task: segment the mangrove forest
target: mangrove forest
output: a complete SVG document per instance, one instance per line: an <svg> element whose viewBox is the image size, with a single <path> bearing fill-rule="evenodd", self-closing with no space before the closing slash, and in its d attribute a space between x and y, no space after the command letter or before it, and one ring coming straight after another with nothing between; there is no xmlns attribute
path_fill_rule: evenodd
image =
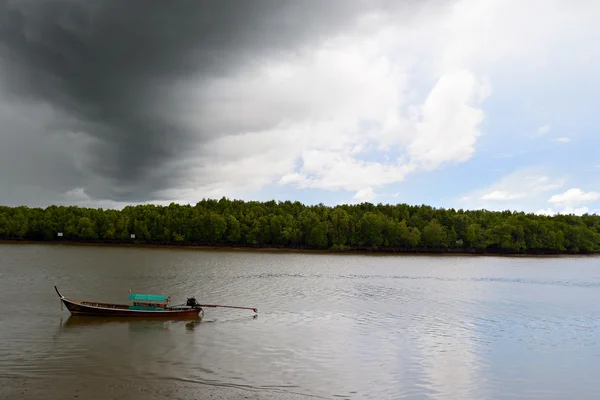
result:
<svg viewBox="0 0 600 400"><path fill-rule="evenodd" d="M371 204L341 205L333 207L322 205L304 205L298 202L264 202L233 200L223 198L219 200L205 199L194 205L180 205L173 203L167 206L149 205L127 206L120 210L85 208L73 206L50 206L46 208L14 207L0 207L0 239L7 240L154 244L163 245L215 246L304 249L339 251L491 253L552 254L565 253L578 254L600 252L600 215L566 215L546 216L509 211L463 210L433 208L426 205L416 206L404 204Z"/></svg>

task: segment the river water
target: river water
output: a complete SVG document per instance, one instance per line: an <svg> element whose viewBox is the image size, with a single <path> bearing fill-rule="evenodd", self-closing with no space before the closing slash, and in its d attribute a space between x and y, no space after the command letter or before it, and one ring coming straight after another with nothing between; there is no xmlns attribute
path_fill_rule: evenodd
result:
<svg viewBox="0 0 600 400"><path fill-rule="evenodd" d="M78 246L28 245L0 245L0 376L5 379L56 378L129 379L136 382L184 381L199 388L211 385L242 388L255 393L293 393L320 398L383 399L471 399L596 398L600 388L600 258L531 258L436 256L372 256L212 251ZM252 311L208 308L202 321L139 321L72 317L62 307L52 286L57 285L66 297L127 303L128 291L171 295L175 304L195 295L199 302L258 307L257 317Z"/></svg>

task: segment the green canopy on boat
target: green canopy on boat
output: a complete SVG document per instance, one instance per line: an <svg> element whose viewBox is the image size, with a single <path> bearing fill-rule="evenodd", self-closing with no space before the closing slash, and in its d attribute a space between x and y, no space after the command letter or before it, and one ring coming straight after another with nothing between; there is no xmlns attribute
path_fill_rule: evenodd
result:
<svg viewBox="0 0 600 400"><path fill-rule="evenodd" d="M156 301L163 302L167 300L169 296L165 296L148 294L136 294L132 293L128 295L130 300L143 301Z"/></svg>

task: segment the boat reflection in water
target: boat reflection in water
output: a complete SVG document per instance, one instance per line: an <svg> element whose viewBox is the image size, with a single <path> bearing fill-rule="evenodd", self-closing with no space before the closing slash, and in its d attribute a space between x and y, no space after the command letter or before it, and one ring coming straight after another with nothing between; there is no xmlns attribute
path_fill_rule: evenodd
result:
<svg viewBox="0 0 600 400"><path fill-rule="evenodd" d="M71 315L62 324L63 329L71 331L92 329L110 326L123 326L127 325L130 331L146 331L169 330L174 326L184 326L188 330L193 330L201 322L202 318L190 316L186 317L155 319L157 318L123 317L95 317Z"/></svg>

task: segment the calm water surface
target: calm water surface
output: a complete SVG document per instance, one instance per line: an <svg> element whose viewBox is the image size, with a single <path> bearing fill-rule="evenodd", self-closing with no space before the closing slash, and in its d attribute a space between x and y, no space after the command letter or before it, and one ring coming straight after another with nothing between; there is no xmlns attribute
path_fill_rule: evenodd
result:
<svg viewBox="0 0 600 400"><path fill-rule="evenodd" d="M600 391L600 258L528 258L320 255L276 254L182 250L0 244L0 377L58 377L62 376L178 380L202 384L237 386L260 391L294 392L321 398L383 399L420 398L486 399L595 398ZM67 297L127 303L128 290L171 295L175 303L195 295L200 302L259 307L256 319L251 311L206 308L203 322L103 320L70 317L53 290L55 283Z"/></svg>

